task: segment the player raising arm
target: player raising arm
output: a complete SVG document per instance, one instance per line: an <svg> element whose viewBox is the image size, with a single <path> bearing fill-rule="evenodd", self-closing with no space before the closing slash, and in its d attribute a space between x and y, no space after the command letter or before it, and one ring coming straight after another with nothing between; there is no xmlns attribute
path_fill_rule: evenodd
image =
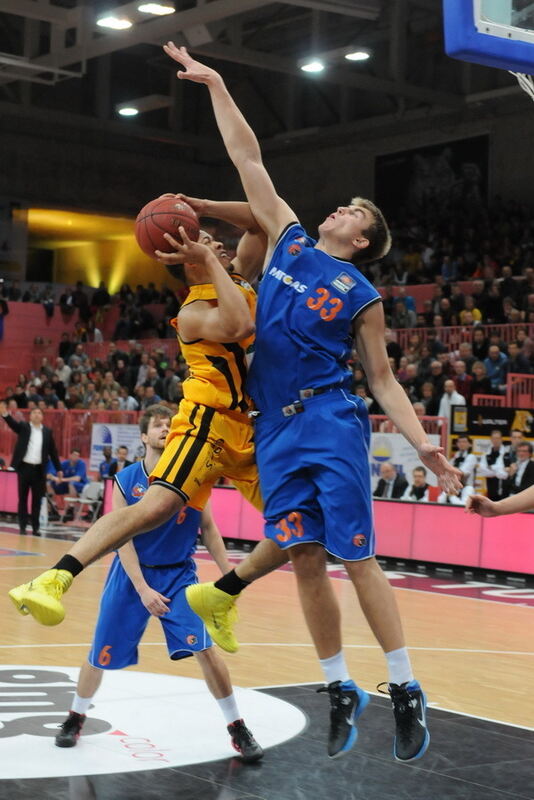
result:
<svg viewBox="0 0 534 800"><path fill-rule="evenodd" d="M385 653L389 671L389 686L396 722L395 757L405 762L422 756L430 741L425 722L425 696L414 678L392 589L375 559L368 454L370 431L366 405L350 393L350 373L346 368L351 333L356 336L357 347L375 397L417 451L422 462L435 472L444 490L460 489L459 472L449 465L439 447L431 445L408 400L391 373L384 343L384 320L378 292L353 264L378 259L388 252L391 238L382 213L373 202L359 197L339 207L320 224L317 242L304 231L290 207L279 197L264 166L256 136L233 101L218 73L191 58L185 49L168 43L164 51L185 68L178 76L208 86L216 119L229 155L238 170L252 213L268 236L268 261L260 284L256 319L257 339L247 385L258 412L255 424L256 454L265 506L265 535L289 551L297 579L302 608L324 672L331 706L328 754L334 758L348 751L357 739L354 722L367 705L368 695L350 679L342 650L339 608L326 572L326 551L341 559L353 583L366 618ZM225 601L229 610L242 586L233 578L229 587L224 578L215 585L189 587L188 602L208 622L215 611L220 616ZM218 642L217 631L208 625L209 630Z"/></svg>

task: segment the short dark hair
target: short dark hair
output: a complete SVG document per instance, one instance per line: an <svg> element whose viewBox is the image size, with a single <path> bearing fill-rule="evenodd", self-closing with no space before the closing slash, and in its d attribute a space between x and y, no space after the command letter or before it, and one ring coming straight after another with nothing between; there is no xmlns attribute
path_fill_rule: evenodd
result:
<svg viewBox="0 0 534 800"><path fill-rule="evenodd" d="M534 449L532 444L529 442L525 441L520 443L517 447L518 451L521 448L528 448L529 454L532 455Z"/></svg>
<svg viewBox="0 0 534 800"><path fill-rule="evenodd" d="M362 232L369 241L369 245L364 249L357 252L354 257L355 263L362 264L377 260L385 256L390 251L392 240L388 225L382 211L371 201L365 198L356 197L351 200L351 205L358 205L364 208L371 213L374 219L370 226Z"/></svg>
<svg viewBox="0 0 534 800"><path fill-rule="evenodd" d="M423 474L426 478L427 472L427 471L425 467L421 466L417 466L413 469L413 473L418 472L423 473Z"/></svg>
<svg viewBox="0 0 534 800"><path fill-rule="evenodd" d="M155 404L148 407L142 416L139 421L139 426L141 434L146 434L150 423L150 420L155 417L162 418L171 418L172 416L170 409L161 404Z"/></svg>

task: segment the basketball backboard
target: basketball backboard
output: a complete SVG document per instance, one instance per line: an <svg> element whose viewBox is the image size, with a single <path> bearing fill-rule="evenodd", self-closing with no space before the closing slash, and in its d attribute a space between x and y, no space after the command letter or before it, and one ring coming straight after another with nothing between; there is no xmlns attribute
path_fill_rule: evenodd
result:
<svg viewBox="0 0 534 800"><path fill-rule="evenodd" d="M446 52L450 57L529 75L534 74L534 0L443 0L445 43Z"/></svg>

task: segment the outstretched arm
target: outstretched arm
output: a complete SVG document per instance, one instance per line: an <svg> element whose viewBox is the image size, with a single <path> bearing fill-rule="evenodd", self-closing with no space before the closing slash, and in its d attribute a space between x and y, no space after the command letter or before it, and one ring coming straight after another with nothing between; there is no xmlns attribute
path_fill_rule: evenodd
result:
<svg viewBox="0 0 534 800"><path fill-rule="evenodd" d="M429 443L427 436L405 392L392 373L384 343L385 326L382 303L375 303L362 313L355 324L356 348L364 368L371 391L384 411L409 442L417 451L422 462L438 476L440 486L448 493L461 490L460 471L448 463L443 454L443 449Z"/></svg>
<svg viewBox="0 0 534 800"><path fill-rule="evenodd" d="M263 164L258 140L229 93L220 75L214 70L193 59L184 47L178 48L170 41L163 49L169 56L183 66L184 70L177 73L179 78L205 84L209 90L217 123L229 156L238 170L243 186L253 214L261 227L266 233L271 244L275 242L286 225L296 220L296 216L284 200L278 196L270 177Z"/></svg>
<svg viewBox="0 0 534 800"><path fill-rule="evenodd" d="M466 512L471 514L476 513L484 517L491 517L516 513L534 510L534 485L516 494L497 502L495 502L484 496L475 494L467 498L466 508Z"/></svg>

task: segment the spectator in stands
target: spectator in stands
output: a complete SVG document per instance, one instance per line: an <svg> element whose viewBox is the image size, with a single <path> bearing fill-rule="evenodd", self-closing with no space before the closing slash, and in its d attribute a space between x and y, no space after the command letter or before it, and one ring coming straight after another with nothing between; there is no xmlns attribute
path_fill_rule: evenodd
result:
<svg viewBox="0 0 534 800"><path fill-rule="evenodd" d="M394 329L409 328L415 327L416 321L416 313L407 309L404 300L397 298L394 304L394 310L391 319L391 326Z"/></svg>
<svg viewBox="0 0 534 800"><path fill-rule="evenodd" d="M165 400L175 403L177 403L183 398L183 393L182 382L171 366L168 366L165 370L165 377L163 380L163 396Z"/></svg>
<svg viewBox="0 0 534 800"><path fill-rule="evenodd" d="M508 475L507 468L511 463L510 456L503 442L502 432L498 429L494 429L491 433L490 440L490 448L480 459L478 467L478 474L486 478L486 490L487 495L492 501L496 501L508 496L508 490L507 481Z"/></svg>
<svg viewBox="0 0 534 800"><path fill-rule="evenodd" d="M472 343L472 351L475 358L480 361L484 361L488 354L489 342L483 330L479 328L475 328L473 332Z"/></svg>
<svg viewBox="0 0 534 800"><path fill-rule="evenodd" d="M508 346L508 361L506 369L507 375L508 373L519 374L531 374L531 369L529 361L521 352L520 348L516 342L511 342Z"/></svg>
<svg viewBox="0 0 534 800"><path fill-rule="evenodd" d="M47 476L50 488L56 495L64 495L68 494L71 497L78 497L81 493L84 487L88 482L85 462L84 462L78 449L73 448L68 459L61 462L62 477L59 477L55 471L50 471ZM54 465L49 465L52 469Z"/></svg>
<svg viewBox="0 0 534 800"><path fill-rule="evenodd" d="M10 392L8 388L6 395L6 399L11 399L11 396L15 401L18 408L24 408L24 409L28 407L28 397L25 390L24 386L19 384L15 387L14 392Z"/></svg>
<svg viewBox="0 0 534 800"><path fill-rule="evenodd" d="M506 386L506 380L508 359L504 353L502 353L497 345L493 344L489 346L488 357L484 360L484 364L493 392L499 394L504 393Z"/></svg>
<svg viewBox="0 0 534 800"><path fill-rule="evenodd" d="M441 417L445 417L449 422L449 430L450 428L452 407L459 405L466 405L465 398L456 391L454 381L451 379L447 379L444 384L444 392L440 399L438 414Z"/></svg>
<svg viewBox="0 0 534 800"><path fill-rule="evenodd" d="M473 379L469 374L467 374L465 361L458 360L453 364L454 374L454 378L453 378L457 392L465 398L467 404L469 404L471 399Z"/></svg>
<svg viewBox="0 0 534 800"><path fill-rule="evenodd" d="M433 385L438 396L442 395L446 378L443 371L443 363L437 358L431 362L431 367L429 380Z"/></svg>
<svg viewBox="0 0 534 800"><path fill-rule="evenodd" d="M488 395L493 393L490 380L487 376L485 367L483 362L479 361L475 361L472 368L473 377L473 381L471 385L472 397L477 394Z"/></svg>
<svg viewBox="0 0 534 800"><path fill-rule="evenodd" d="M135 411L139 409L139 403L134 397L129 394L128 387L122 385L119 390L119 395L118 399L119 403L119 409L127 411Z"/></svg>
<svg viewBox="0 0 534 800"><path fill-rule="evenodd" d="M106 390L109 392L114 391L118 392L120 388L120 384L115 380L112 371L109 370L105 372L102 384L101 391Z"/></svg>
<svg viewBox="0 0 534 800"><path fill-rule="evenodd" d="M386 328L385 333L386 350L389 357L395 359L397 369L399 364L400 359L403 354L402 349L396 340L396 335L390 328Z"/></svg>
<svg viewBox="0 0 534 800"><path fill-rule="evenodd" d="M412 473L413 477L413 481L412 485L407 487L400 499L404 501L421 502L429 502L429 486L426 482L426 469L422 466L418 466L413 469Z"/></svg>
<svg viewBox="0 0 534 800"><path fill-rule="evenodd" d="M472 452L472 442L469 436L461 434L457 438L456 444L457 450L450 462L463 473L461 477L463 487L459 495L449 495L445 492L441 492L437 500L438 503L448 503L454 505L465 505L467 501L467 497L474 493L474 484L477 465L477 458Z"/></svg>
<svg viewBox="0 0 534 800"><path fill-rule="evenodd" d="M465 305L465 295L459 283L453 283L451 286L451 294L449 298L451 307L452 314L459 320L459 313L464 309Z"/></svg>
<svg viewBox="0 0 534 800"><path fill-rule="evenodd" d="M134 463L128 460L128 447L124 445L117 447L117 454L116 461L110 465L109 472L109 478L115 475L119 472L126 467Z"/></svg>
<svg viewBox="0 0 534 800"><path fill-rule="evenodd" d="M145 411L150 405L158 404L162 402L162 398L156 393L154 387L150 385L142 387L138 388L144 388L144 394L140 402L140 410Z"/></svg>
<svg viewBox="0 0 534 800"><path fill-rule="evenodd" d="M381 476L373 493L373 496L385 499L399 499L406 489L408 485L406 480L402 475L398 475L395 466L389 462L381 464L380 471Z"/></svg>
<svg viewBox="0 0 534 800"><path fill-rule="evenodd" d="M152 386L156 394L161 397L164 393L164 385L163 381L159 375L157 367L150 366L147 373L147 377L145 383L144 382L145 387Z"/></svg>
<svg viewBox="0 0 534 800"><path fill-rule="evenodd" d="M373 403L373 399L368 395L367 391L367 387L362 383L355 386L354 393L364 401L368 409L368 411ZM179 402L179 398L174 400L170 398L167 399L171 402ZM180 388L181 390L181 383Z"/></svg>
<svg viewBox="0 0 534 800"><path fill-rule="evenodd" d="M534 485L534 461L532 461L533 447L531 443L525 441L518 444L516 450L517 460L511 464L507 469L508 473L507 487L510 494L515 494Z"/></svg>
<svg viewBox="0 0 534 800"><path fill-rule="evenodd" d="M468 374L472 374L472 368L476 360L473 355L472 351L472 347L471 343L467 342L460 342L457 353L458 359L464 362L466 371Z"/></svg>
<svg viewBox="0 0 534 800"><path fill-rule="evenodd" d="M59 399L57 395L55 394L53 386L51 382L44 383L42 388L43 392L43 399L47 408L57 408L57 404Z"/></svg>
<svg viewBox="0 0 534 800"><path fill-rule="evenodd" d="M434 385L431 381L425 381L421 387L421 401L424 406L426 416L437 416L439 411L439 398Z"/></svg>
<svg viewBox="0 0 534 800"><path fill-rule="evenodd" d="M149 364L149 356L146 352L141 354L141 362L138 369L136 378L135 383L135 387L145 384L148 376Z"/></svg>
<svg viewBox="0 0 534 800"><path fill-rule="evenodd" d="M111 298L104 281L100 281L98 288L93 293L91 301L91 305L97 310L102 311L111 305Z"/></svg>
<svg viewBox="0 0 534 800"><path fill-rule="evenodd" d="M449 326L456 323L456 318L453 319L453 314L451 306L450 301L447 297L443 297L440 302L439 309L439 315L441 316L442 324L446 326Z"/></svg>
<svg viewBox="0 0 534 800"><path fill-rule="evenodd" d="M58 351L58 355L66 361L72 354L74 350L74 344L70 338L70 334L66 332L61 334L59 347Z"/></svg>
<svg viewBox="0 0 534 800"><path fill-rule="evenodd" d="M66 388L69 384L72 372L72 368L66 363L62 357L57 357L55 364L55 374L63 384Z"/></svg>
<svg viewBox="0 0 534 800"><path fill-rule="evenodd" d="M108 477L111 465L117 461L112 456L112 447L109 445L105 445L103 448L102 453L104 457L103 461L99 465L98 471L101 479Z"/></svg>

